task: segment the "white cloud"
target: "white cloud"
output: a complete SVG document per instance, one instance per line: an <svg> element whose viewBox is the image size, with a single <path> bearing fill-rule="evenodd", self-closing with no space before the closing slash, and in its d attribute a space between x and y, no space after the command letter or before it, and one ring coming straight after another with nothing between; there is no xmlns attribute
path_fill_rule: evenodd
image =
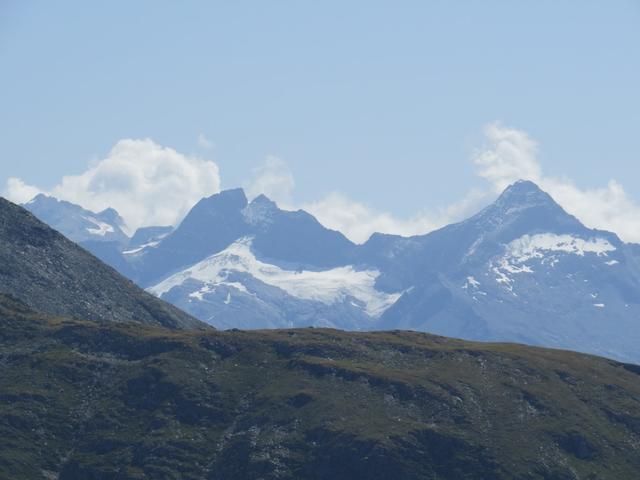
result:
<svg viewBox="0 0 640 480"><path fill-rule="evenodd" d="M148 139L139 140L125 139L119 141L104 159L92 164L83 174L64 176L59 184L46 193L77 204L94 211L100 211L109 207L116 208L132 231L141 226L158 225L175 225L199 199L219 191L220 183L219 170L214 162L195 157L185 156L170 148L161 146ZM19 179L11 178L6 185L5 196L13 201L22 202L40 191L37 187L27 185Z"/></svg>
<svg viewBox="0 0 640 480"><path fill-rule="evenodd" d="M250 199L262 194L274 201L282 208L286 208L290 206L292 201L292 194L295 183L291 172L283 160L271 155L266 158L263 165L253 170L253 178L245 188L247 194Z"/></svg>
<svg viewBox="0 0 640 480"><path fill-rule="evenodd" d="M620 183L612 179L603 187L588 189L579 188L571 180L544 176L537 154L537 144L526 132L512 128L505 127L497 123L492 123L485 128L485 133L488 144L484 150L476 152L473 158L474 163L480 167L478 174L489 182L495 191L499 192L518 179L528 179L534 181L567 211L576 217L588 227L616 232L623 240L631 242L640 242L640 206L629 197Z"/></svg>
<svg viewBox="0 0 640 480"><path fill-rule="evenodd" d="M538 144L524 131L494 123L485 126L486 146L472 155L472 161L478 168L478 175L489 183L491 189L470 191L462 200L446 207L429 210L424 209L407 218L401 218L354 200L339 192L333 192L319 200L300 205L293 202L294 177L283 161L273 156L268 157L263 165L254 170L253 178L245 187L250 199L263 193L286 209L302 208L310 212L327 227L341 231L353 241L364 242L374 232L408 235L423 234L452 222L461 220L476 212L510 184L519 179L529 179L536 182L570 213L576 216L587 226L616 232L625 241L640 242L640 206L629 197L620 183L614 180L599 188L582 190L569 180L545 176L538 158ZM63 177L58 185L46 193L96 211L111 207L119 211L131 229L149 225L176 225L198 200L219 191L220 179L217 164L200 158L187 156L148 140L127 140L118 142L105 159L92 163L84 173ZM15 202L24 203L43 190L11 177L6 184L4 195Z"/></svg>
<svg viewBox="0 0 640 480"><path fill-rule="evenodd" d="M615 180L609 180L606 186L590 189L580 189L568 180L549 178L544 178L540 183L541 188L548 192L565 210L574 215L588 227L612 231L619 235L622 240L629 242L640 242L640 206L629 197L620 183Z"/></svg>
<svg viewBox="0 0 640 480"><path fill-rule="evenodd" d="M362 203L352 200L338 192L332 192L320 201L305 204L300 207L312 214L326 227L339 231L356 243L365 242L374 232L395 234L407 236L423 234L464 218L478 210L478 206L486 203L488 195L484 192L472 190L460 201L449 206L431 211L421 211L408 218L399 218L390 213L378 211Z"/></svg>
<svg viewBox="0 0 640 480"><path fill-rule="evenodd" d="M511 184L520 179L532 180L551 195L559 204L589 227L603 229L615 232L625 241L640 242L640 208L626 193L621 184L611 179L605 186L593 189L581 189L569 180L545 176L538 157L538 143L525 132L496 122L487 125L484 129L486 145L473 154L472 161L478 168L477 175L489 182L490 190L472 190L460 201L446 207L421 211L407 218L400 218L388 212L380 211L354 200L339 192L333 192L318 201L307 203L299 206L314 215L325 226L340 231L355 242L365 242L373 232L409 235L423 234L450 223L461 220L475 213ZM282 161L273 158L260 168L249 190L251 195L264 193L285 206L291 206L292 191L294 185L293 176Z"/></svg>
<svg viewBox="0 0 640 480"><path fill-rule="evenodd" d="M408 236L426 233L456 220L464 218L468 213L475 213L487 194L477 191L472 191L462 200L454 205L431 212L424 211L407 218L399 218L388 212L380 211L354 200L335 190L318 201L299 204L293 202L294 176L284 161L274 156L268 156L264 164L254 170L254 178L244 187L250 200L260 194L264 194L277 203L279 207L288 210L303 209L315 216L324 226L341 232L354 242L361 243L367 240L374 232L399 234Z"/></svg>
<svg viewBox="0 0 640 480"><path fill-rule="evenodd" d="M198 136L197 142L199 147L203 149L211 149L213 146L213 142L212 142L202 133L201 132Z"/></svg>
<svg viewBox="0 0 640 480"><path fill-rule="evenodd" d="M7 180L3 196L16 203L25 203L33 198L40 193L42 193L42 191L36 187L26 184L19 178L12 177Z"/></svg>
<svg viewBox="0 0 640 480"><path fill-rule="evenodd" d="M477 151L473 157L473 162L480 167L477 174L491 183L497 193L502 191L511 184L520 179L538 182L541 176L541 169L537 159L538 145L525 132L512 128L505 127L498 123L491 123L485 127L484 133L489 145L484 149Z"/></svg>
<svg viewBox="0 0 640 480"><path fill-rule="evenodd" d="M360 243L366 241L373 232L394 233L405 235L412 235L424 231L432 230L435 226L428 218L419 216L415 218L404 220L398 219L389 213L378 211L362 203L355 201L340 193L335 191L318 201L302 205L303 209L315 216L322 224L329 228L340 231L351 240Z"/></svg>

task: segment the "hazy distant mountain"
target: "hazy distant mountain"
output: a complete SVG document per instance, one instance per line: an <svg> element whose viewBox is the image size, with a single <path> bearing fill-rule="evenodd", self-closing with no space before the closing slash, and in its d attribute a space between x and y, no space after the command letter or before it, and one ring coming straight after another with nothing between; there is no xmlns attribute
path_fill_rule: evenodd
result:
<svg viewBox="0 0 640 480"><path fill-rule="evenodd" d="M202 328L201 323L183 312L145 292L83 249L40 221L23 208L0 198L0 292L9 294L38 310L53 315L60 315L103 322L132 322L178 328Z"/></svg>
<svg viewBox="0 0 640 480"><path fill-rule="evenodd" d="M124 226L124 221L114 209L110 208L98 213L92 212L72 203L60 200L43 194L39 194L23 206L39 219L77 243L89 241L114 242L123 245L127 244L129 239L123 230Z"/></svg>
<svg viewBox="0 0 640 480"><path fill-rule="evenodd" d="M132 277L133 273L130 263L126 261L122 254L123 249L128 245L129 239L124 230L124 221L114 209L110 208L98 213L87 210L78 205L49 196L40 193L30 201L22 205L40 220L61 233L128 277Z"/></svg>
<svg viewBox="0 0 640 480"><path fill-rule="evenodd" d="M532 182L518 182L510 187L491 205L470 219L422 236L406 237L375 234L363 245L355 245L339 233L325 228L305 211L285 211L262 195L249 203L241 189L225 191L201 200L174 231L126 251L110 263L144 287L204 321L221 328L270 328L314 325L354 330L387 329L410 329L475 340L513 341L589 352L640 363L640 286L640 246L625 244L613 233L589 229L564 210Z"/></svg>

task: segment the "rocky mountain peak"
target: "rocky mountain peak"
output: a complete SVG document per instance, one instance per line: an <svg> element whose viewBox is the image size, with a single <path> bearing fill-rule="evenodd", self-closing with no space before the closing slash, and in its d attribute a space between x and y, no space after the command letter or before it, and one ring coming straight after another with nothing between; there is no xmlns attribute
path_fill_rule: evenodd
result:
<svg viewBox="0 0 640 480"><path fill-rule="evenodd" d="M568 213L548 194L532 181L520 180L506 188L497 200L479 213L462 224L474 224L476 229L483 233L494 232L501 232L507 236L542 231L549 231L558 233L573 232L581 232L587 230L578 219Z"/></svg>
<svg viewBox="0 0 640 480"><path fill-rule="evenodd" d="M248 206L243 211L243 215L247 223L253 226L264 225L272 224L274 216L279 210L279 209L275 202L271 200L263 194L261 194L250 202Z"/></svg>
<svg viewBox="0 0 640 480"><path fill-rule="evenodd" d="M538 185L531 181L527 180L519 180L506 188L496 201L495 204L499 206L510 207L523 207L525 208L544 205L553 206L557 205L551 196L542 190Z"/></svg>

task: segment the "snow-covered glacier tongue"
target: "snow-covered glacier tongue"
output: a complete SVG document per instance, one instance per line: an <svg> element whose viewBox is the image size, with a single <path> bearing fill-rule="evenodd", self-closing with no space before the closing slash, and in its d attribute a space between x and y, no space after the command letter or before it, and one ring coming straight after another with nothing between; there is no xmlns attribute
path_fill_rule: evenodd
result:
<svg viewBox="0 0 640 480"><path fill-rule="evenodd" d="M238 240L222 251L210 256L194 265L172 275L148 289L151 293L174 303L200 318L219 328L256 326L261 327L325 326L355 329L372 327L374 321L400 297L401 292L389 293L377 290L375 284L380 272L373 269L357 269L352 264L328 269L290 269L285 265L279 265L258 259L252 249L253 237L247 236Z"/></svg>

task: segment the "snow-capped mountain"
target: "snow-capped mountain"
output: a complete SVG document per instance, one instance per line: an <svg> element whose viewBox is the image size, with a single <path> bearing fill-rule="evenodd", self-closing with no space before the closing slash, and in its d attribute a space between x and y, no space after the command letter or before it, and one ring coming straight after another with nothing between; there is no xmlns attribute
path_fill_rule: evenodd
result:
<svg viewBox="0 0 640 480"><path fill-rule="evenodd" d="M241 189L228 190L199 201L175 230L160 227L140 231L112 257L101 257L151 292L218 328L272 328L316 325L350 330L410 329L475 340L510 341L584 351L640 363L640 246L624 243L613 233L586 228L531 182L521 181L507 188L494 203L469 219L422 236L404 237L375 233L363 246L352 243L340 233L323 227L314 217L303 211L284 211L263 195L249 202Z"/></svg>
<svg viewBox="0 0 640 480"><path fill-rule="evenodd" d="M373 328L376 320L399 296L398 292L382 292L374 287L379 270L355 267L357 247L340 233L323 227L314 217L303 211L284 211L262 194L249 203L241 188L222 192L201 200L174 231L156 245L137 254L139 276L137 280L152 292L219 328L255 328L305 326L313 325L349 329Z"/></svg>
<svg viewBox="0 0 640 480"><path fill-rule="evenodd" d="M115 242L119 244L126 244L129 240L124 231L124 221L114 209L110 208L98 213L87 210L75 204L42 194L39 194L23 206L38 218L77 243L81 243L89 241L110 242Z"/></svg>
<svg viewBox="0 0 640 480"><path fill-rule="evenodd" d="M252 248L259 257L287 264L292 268L301 268L310 266L314 268L328 268L347 264L356 246L340 233L323 227L313 216L301 210L287 211L279 209L276 204L262 194L249 203L242 189L224 191L203 199L195 205L177 228L156 246L148 250L140 260L141 264L138 281L145 286L152 286L168 276L223 250L242 237L253 236Z"/></svg>
<svg viewBox="0 0 640 480"><path fill-rule="evenodd" d="M401 298L382 315L377 327L384 329L411 329L476 340L493 341L510 341L584 351L631 361L640 362L640 264L633 253L635 247L623 243L615 234L586 228L531 182L518 182L507 189L495 203L468 220L420 237L385 239L383 248L363 247L375 251L374 263L385 272L378 283L406 289Z"/></svg>
<svg viewBox="0 0 640 480"><path fill-rule="evenodd" d="M57 230L129 278L135 278L137 265L135 254L149 247L157 245L159 241L172 231L174 227L146 227L138 229L130 239L125 232L125 223L116 210L108 208L98 213L85 209L78 205L49 196L40 194L28 202L22 205L40 220Z"/></svg>
<svg viewBox="0 0 640 480"><path fill-rule="evenodd" d="M114 209L110 208L98 213L87 210L78 205L49 196L40 193L30 201L22 205L39 219L61 233L125 275L130 277L132 273L130 265L123 257L121 252L127 246L129 239L124 230L124 221Z"/></svg>

